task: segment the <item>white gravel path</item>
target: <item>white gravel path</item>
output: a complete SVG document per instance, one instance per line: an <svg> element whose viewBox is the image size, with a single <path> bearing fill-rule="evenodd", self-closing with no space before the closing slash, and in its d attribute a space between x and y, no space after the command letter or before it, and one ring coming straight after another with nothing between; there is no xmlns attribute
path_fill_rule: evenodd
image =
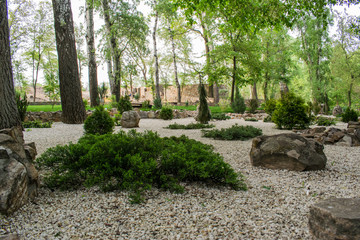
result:
<svg viewBox="0 0 360 240"><path fill-rule="evenodd" d="M241 172L245 175L249 191L234 191L224 187L212 187L199 183L185 185L186 192L180 195L153 189L146 194L146 200L143 204L135 205L128 203L127 192L102 193L95 188L69 192L53 191L42 187L36 202L29 203L10 217L0 217L0 234L17 233L24 239L312 239L308 230L308 216L309 206L321 200L333 197L360 197L360 147L325 146L325 152L328 158L327 170L312 172L292 172L284 170L272 170L255 168L250 165L249 154L252 141L223 141L201 138L200 130L171 130L162 128L174 122L185 124L193 122L193 118L188 118L169 121L142 119L138 131L151 130L159 132L160 136L179 136L183 134L207 144L212 144L215 148L234 169ZM83 125L67 125L56 122L51 129L33 129L24 133L26 142L35 141L39 155L49 147L77 140L83 133ZM252 125L262 129L265 135L287 132L275 129L273 123L249 122L238 119L231 120L214 122L217 128L229 127L236 123L240 125ZM345 124L338 124L336 128L345 128ZM122 129L116 126L116 130Z"/></svg>

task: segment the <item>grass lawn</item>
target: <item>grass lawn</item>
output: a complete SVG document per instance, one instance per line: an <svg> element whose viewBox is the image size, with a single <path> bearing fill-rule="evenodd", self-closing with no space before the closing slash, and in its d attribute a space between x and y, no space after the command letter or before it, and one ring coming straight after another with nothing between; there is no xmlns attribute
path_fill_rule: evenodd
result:
<svg viewBox="0 0 360 240"><path fill-rule="evenodd" d="M29 105L27 111L32 112L41 112L39 111L48 112L62 111L61 105L53 105L55 106L49 105ZM209 106L211 113L226 113L233 112L230 106L228 106L223 112L219 106ZM170 106L170 108L174 109L191 111L195 111L197 107L197 105L191 105L187 106ZM110 103L103 106L108 109L111 109ZM90 108L89 106L85 109L90 110L88 109L93 109L95 108Z"/></svg>

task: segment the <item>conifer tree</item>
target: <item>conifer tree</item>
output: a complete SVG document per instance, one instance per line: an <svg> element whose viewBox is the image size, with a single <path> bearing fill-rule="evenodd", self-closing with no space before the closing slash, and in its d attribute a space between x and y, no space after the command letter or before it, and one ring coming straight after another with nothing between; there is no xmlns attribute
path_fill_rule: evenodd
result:
<svg viewBox="0 0 360 240"><path fill-rule="evenodd" d="M200 84L199 87L199 102L198 114L196 118L196 120L200 122L200 123L207 124L210 119L211 119L211 115L210 110L208 106L207 101L206 91L204 85L205 84Z"/></svg>

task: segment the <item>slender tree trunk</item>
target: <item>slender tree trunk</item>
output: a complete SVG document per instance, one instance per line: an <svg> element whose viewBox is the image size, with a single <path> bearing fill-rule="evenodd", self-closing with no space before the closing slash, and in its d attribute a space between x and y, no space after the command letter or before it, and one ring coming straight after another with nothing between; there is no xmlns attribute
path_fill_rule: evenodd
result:
<svg viewBox="0 0 360 240"><path fill-rule="evenodd" d="M110 42L109 44L112 56L113 64L113 74L114 76L113 80L113 84L109 84L113 86L112 91L112 95L116 95L116 101L120 101L120 84L121 86L120 77L120 57L118 52L118 48L114 34L112 34L112 24L110 20L110 16L109 13L110 9L108 5L108 1L106 0L102 0L102 5L104 13L104 17L105 25L108 37L109 37Z"/></svg>
<svg viewBox="0 0 360 240"><path fill-rule="evenodd" d="M72 14L70 0L52 0L54 13L55 26L56 40L58 56L59 70L60 90L62 109L62 119L64 123L75 124L80 124L84 122L86 114L82 98L81 86L79 78L76 48Z"/></svg>
<svg viewBox="0 0 360 240"><path fill-rule="evenodd" d="M231 103L233 103L234 99L234 93L236 82L236 70L237 68L236 63L237 65L236 60L236 56L234 56L233 59L233 74L232 79L233 77L232 81L231 96Z"/></svg>
<svg viewBox="0 0 360 240"><path fill-rule="evenodd" d="M348 99L348 107L351 108L352 102L351 96L353 85L353 83L350 83L349 89L347 93L348 97L347 95Z"/></svg>
<svg viewBox="0 0 360 240"><path fill-rule="evenodd" d="M289 92L289 89L286 83L284 82L280 82L280 90L281 96L283 96Z"/></svg>
<svg viewBox="0 0 360 240"><path fill-rule="evenodd" d="M112 65L112 61L110 56L110 59L106 59L107 67L107 71L109 80L110 90L111 93L114 92L114 79L113 81L114 77L112 69L113 69Z"/></svg>
<svg viewBox="0 0 360 240"><path fill-rule="evenodd" d="M85 0L86 12L86 24L87 30L86 34L87 46L88 60L89 58L88 69L89 82L90 102L92 107L98 106L99 105L98 96L98 86L97 73L96 54L95 45L94 30L93 7L93 0L90 1L92 2L86 1Z"/></svg>
<svg viewBox="0 0 360 240"><path fill-rule="evenodd" d="M177 89L177 102L180 103L181 103L181 87L178 78L177 66L176 59L175 45L173 33L170 27L169 28L170 37L172 44L173 62L174 66L174 70L175 82Z"/></svg>
<svg viewBox="0 0 360 240"><path fill-rule="evenodd" d="M160 99L160 94L159 77L159 68L157 50L157 45L156 36L158 20L158 12L156 9L155 16L155 21L153 31L153 39L154 49L155 67L155 95L157 99ZM155 8L157 5L157 1L155 0L154 1Z"/></svg>
<svg viewBox="0 0 360 240"><path fill-rule="evenodd" d="M258 100L257 87L256 82L254 82L252 86L252 99L254 99Z"/></svg>
<svg viewBox="0 0 360 240"><path fill-rule="evenodd" d="M7 8L7 1L2 0L0 3L0 129L16 127L21 127L20 115L19 115L15 99L15 93L11 61L10 44L10 37L8 21Z"/></svg>

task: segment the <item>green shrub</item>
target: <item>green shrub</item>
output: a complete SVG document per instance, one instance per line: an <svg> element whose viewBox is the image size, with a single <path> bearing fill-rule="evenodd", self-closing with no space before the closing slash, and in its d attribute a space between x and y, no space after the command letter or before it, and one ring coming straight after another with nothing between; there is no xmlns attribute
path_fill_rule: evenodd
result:
<svg viewBox="0 0 360 240"><path fill-rule="evenodd" d="M96 135L84 135L77 143L48 149L37 160L37 166L41 169L50 170L44 178L45 183L49 188L74 189L83 186L99 186L103 191L116 190L127 190L131 192L130 198L132 202L141 202L143 192L153 186L180 193L185 190L179 183L183 181L202 181L229 186L236 190L247 190L241 174L236 174L229 164L224 162L222 157L213 151L213 147L191 139L185 136L165 138L160 138L157 133L150 132L140 133L132 130L127 133L121 130L118 134Z"/></svg>
<svg viewBox="0 0 360 240"><path fill-rule="evenodd" d="M264 122L272 122L271 117L272 119L271 115L269 115L265 117L263 121Z"/></svg>
<svg viewBox="0 0 360 240"><path fill-rule="evenodd" d="M213 114L212 115L212 119L219 120L224 120L231 119L231 117L226 115L225 113L215 113Z"/></svg>
<svg viewBox="0 0 360 240"><path fill-rule="evenodd" d="M162 107L161 98L155 98L153 102L153 105L154 109L161 109Z"/></svg>
<svg viewBox="0 0 360 240"><path fill-rule="evenodd" d="M205 137L212 138L220 140L240 140L244 141L257 136L262 135L262 130L251 126L240 126L236 124L229 128L216 129L212 130L202 130L202 136Z"/></svg>
<svg viewBox="0 0 360 240"><path fill-rule="evenodd" d="M241 114L245 112L246 108L245 102L243 97L241 96L239 91L238 88L236 88L234 101L231 105L232 108L235 113L241 113Z"/></svg>
<svg viewBox="0 0 360 240"><path fill-rule="evenodd" d="M28 107L29 103L27 100L26 92L25 94L24 92L23 97L21 97L21 93L20 93L16 91L15 97L16 99L16 101L18 112L20 116L20 120L23 122L25 120L27 108Z"/></svg>
<svg viewBox="0 0 360 240"><path fill-rule="evenodd" d="M52 121L46 122L42 122L38 120L33 121L23 122L22 124L24 128L51 128L53 123Z"/></svg>
<svg viewBox="0 0 360 240"><path fill-rule="evenodd" d="M278 102L274 99L270 99L266 101L265 104L264 109L267 114L271 116L276 108L276 103Z"/></svg>
<svg viewBox="0 0 360 240"><path fill-rule="evenodd" d="M166 107L162 107L161 111L160 112L160 118L164 120L169 120L173 119L173 112L171 108Z"/></svg>
<svg viewBox="0 0 360 240"><path fill-rule="evenodd" d="M301 97L297 97L294 93L288 92L290 93L285 94L282 98L277 101L276 108L272 115L272 121L276 124L278 128L292 129L294 128L298 129L302 129L307 128L310 124L310 120L306 112L304 101Z"/></svg>
<svg viewBox="0 0 360 240"><path fill-rule="evenodd" d="M121 96L119 101L117 105L118 112L122 114L123 112L132 110L133 109L132 105L130 101L130 97L126 95L125 96Z"/></svg>
<svg viewBox="0 0 360 240"><path fill-rule="evenodd" d="M257 99L250 99L249 102L249 112L251 113L255 113L258 107L259 107L259 103Z"/></svg>
<svg viewBox="0 0 360 240"><path fill-rule="evenodd" d="M148 100L146 100L142 102L142 108L149 109L151 108L150 103L150 101Z"/></svg>
<svg viewBox="0 0 360 240"><path fill-rule="evenodd" d="M245 118L245 121L249 121L256 122L259 120L255 118Z"/></svg>
<svg viewBox="0 0 360 240"><path fill-rule="evenodd" d="M357 122L358 120L358 113L354 110L349 108L348 107L342 115L342 121L346 123L350 122L348 121L353 121Z"/></svg>
<svg viewBox="0 0 360 240"><path fill-rule="evenodd" d="M88 100L87 99L83 99L83 102L85 109L88 105Z"/></svg>
<svg viewBox="0 0 360 240"><path fill-rule="evenodd" d="M103 106L98 106L92 114L91 116L90 116L85 120L84 125L85 134L97 134L101 135L109 133L112 133L114 128L114 122L110 116L110 114L105 110Z"/></svg>
<svg viewBox="0 0 360 240"><path fill-rule="evenodd" d="M211 115L209 107L207 101L207 97L205 88L204 84L200 84L198 91L199 91L199 105L198 112L196 117L196 121L201 122L199 123L207 124L210 119L211 119Z"/></svg>
<svg viewBox="0 0 360 240"><path fill-rule="evenodd" d="M316 124L319 126L329 126L337 124L335 123L335 119L328 118L324 117L319 117L317 118L316 119Z"/></svg>
<svg viewBox="0 0 360 240"><path fill-rule="evenodd" d="M115 126L121 126L121 121L122 115L120 114L115 114L114 117L113 121L114 121Z"/></svg>
<svg viewBox="0 0 360 240"><path fill-rule="evenodd" d="M174 123L175 124L171 124L167 127L165 128L172 129L195 129L212 128L216 126L212 124L193 123L192 123L185 125Z"/></svg>
<svg viewBox="0 0 360 240"><path fill-rule="evenodd" d="M139 93L136 93L134 96L134 98L137 102L140 98L140 97Z"/></svg>

